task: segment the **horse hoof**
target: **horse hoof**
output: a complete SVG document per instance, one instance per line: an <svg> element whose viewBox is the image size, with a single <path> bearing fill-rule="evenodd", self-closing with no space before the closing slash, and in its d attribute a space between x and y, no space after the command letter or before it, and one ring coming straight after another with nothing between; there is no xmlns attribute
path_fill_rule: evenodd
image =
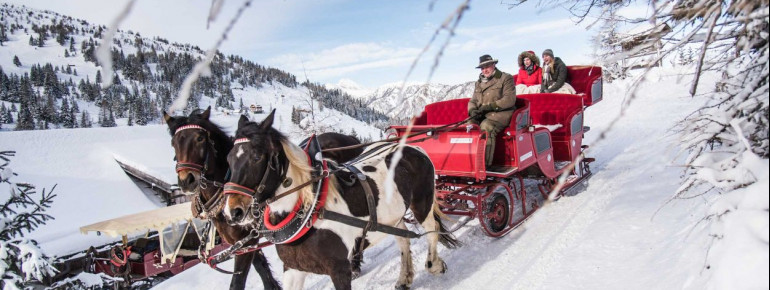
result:
<svg viewBox="0 0 770 290"><path fill-rule="evenodd" d="M400 290L407 290L411 288L407 285L399 285L395 287L395 289Z"/></svg>
<svg viewBox="0 0 770 290"><path fill-rule="evenodd" d="M447 264L442 260L441 263L442 261L442 268L440 272L442 274L446 273L446 272L448 268Z"/></svg>
<svg viewBox="0 0 770 290"><path fill-rule="evenodd" d="M351 272L351 276L352 280L354 280L361 276L361 270L359 269L353 269Z"/></svg>
<svg viewBox="0 0 770 290"><path fill-rule="evenodd" d="M430 262L432 261L427 261L425 265L429 272L434 275L438 275L446 273L447 269L447 265L443 260L439 259L440 265L440 266L436 263Z"/></svg>

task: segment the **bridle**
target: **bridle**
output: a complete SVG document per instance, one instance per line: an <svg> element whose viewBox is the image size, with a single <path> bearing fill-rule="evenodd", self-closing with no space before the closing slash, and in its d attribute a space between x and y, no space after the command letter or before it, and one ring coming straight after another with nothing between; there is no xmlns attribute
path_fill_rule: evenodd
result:
<svg viewBox="0 0 770 290"><path fill-rule="evenodd" d="M268 164L262 177L259 184L254 188L247 187L234 182L228 182L224 184L223 191L224 195L235 194L245 196L251 198L256 202L256 194L260 194L264 192L266 188L266 182L271 172L275 172L280 177L284 177L285 172L278 159L279 153L276 151L271 153L268 158ZM250 142L249 138L239 138L234 141L234 146L241 144Z"/></svg>
<svg viewBox="0 0 770 290"><path fill-rule="evenodd" d="M213 151L216 155L216 150L209 131L198 125L186 125L180 127L175 131L174 136L185 130L192 129L201 130L205 132L207 146L204 147L205 152L203 164L196 163L185 160L178 160L175 167L177 173L186 170L197 172L200 174L200 178L199 187L202 189L207 189L207 184L212 184L216 187L220 188L223 186L221 182L213 181L209 181L205 176L208 169L210 152Z"/></svg>

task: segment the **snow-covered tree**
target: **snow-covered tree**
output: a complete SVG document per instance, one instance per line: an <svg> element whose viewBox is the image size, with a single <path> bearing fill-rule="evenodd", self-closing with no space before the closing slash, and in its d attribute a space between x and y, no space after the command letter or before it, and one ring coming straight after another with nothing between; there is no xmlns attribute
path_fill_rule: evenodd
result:
<svg viewBox="0 0 770 290"><path fill-rule="evenodd" d="M80 121L80 127L83 128L88 128L92 127L92 122L89 112L84 110L83 112L82 110Z"/></svg>
<svg viewBox="0 0 770 290"><path fill-rule="evenodd" d="M642 2L650 5L651 16L643 21L627 21L628 24L646 23L651 27L627 34L622 44L623 50L611 57L618 59L638 58L643 60L635 65L644 69L626 101L633 102L636 90L652 67L665 59L674 60L682 50L696 49L693 59L694 71L689 93L693 97L702 98L704 105L684 119L677 128L681 135L681 145L686 156L683 183L675 194L675 198L686 199L701 196L710 196L715 205L704 217L713 224L711 235L717 248L728 229L724 221L737 212L763 212L766 219L768 209L766 187L768 159L770 155L768 97L770 92L768 35L770 35L770 21L768 17L768 1L742 0L676 0ZM623 7L638 1L590 0L559 0L547 2L551 5L567 7L582 20L589 18L605 21L614 17L609 14L610 7ZM712 72L723 77L714 88L703 88L699 81L705 72ZM755 235L756 243L767 249L767 236ZM709 264L721 259L711 254L725 251L710 251ZM757 184L761 190L745 191L760 180L766 180ZM729 271L717 272L725 275L715 279L729 279ZM649 50L652 46L657 50L650 58ZM741 252L753 250L739 245Z"/></svg>
<svg viewBox="0 0 770 290"><path fill-rule="evenodd" d="M32 113L26 100L22 100L18 114L17 119L18 122L14 130L34 130L35 126L34 119Z"/></svg>
<svg viewBox="0 0 770 290"><path fill-rule="evenodd" d="M13 64L18 67L21 67L22 65L18 57L18 56L15 55L13 59Z"/></svg>
<svg viewBox="0 0 770 290"><path fill-rule="evenodd" d="M40 281L55 274L56 270L52 265L52 260L43 254L36 241L25 238L25 235L54 218L44 212L51 206L54 196L55 185L48 193L45 189L38 193L35 186L28 183L16 182L11 180L18 175L9 167L10 159L16 153L12 151L0 151L0 191L9 193L7 199L0 206L0 278L0 289L21 289L25 287L24 283L33 280Z"/></svg>

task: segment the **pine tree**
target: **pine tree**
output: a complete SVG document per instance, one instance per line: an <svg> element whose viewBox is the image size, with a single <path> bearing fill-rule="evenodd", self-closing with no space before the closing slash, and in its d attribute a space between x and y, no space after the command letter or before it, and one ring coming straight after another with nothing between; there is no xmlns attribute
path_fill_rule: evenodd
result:
<svg viewBox="0 0 770 290"><path fill-rule="evenodd" d="M292 106L291 121L295 124L299 124L300 120L299 115L299 113L294 106Z"/></svg>
<svg viewBox="0 0 770 290"><path fill-rule="evenodd" d="M0 207L1 222L0 234L0 286L4 289L19 289L26 288L24 283L33 280L42 281L46 278L53 276L57 270L52 266L53 260L45 255L38 245L36 241L24 238L25 234L30 233L53 218L44 212L52 206L56 184L48 193L44 188L39 195L34 185L27 183L18 183L10 180L17 176L9 166L10 158L15 155L15 151L0 151L0 183L8 184L0 188L10 188L8 195L8 199Z"/></svg>
<svg viewBox="0 0 770 290"><path fill-rule="evenodd" d="M80 113L79 107L77 102L76 102L74 98L72 98L70 103L72 104L72 112L77 113L75 114Z"/></svg>
<svg viewBox="0 0 770 290"><path fill-rule="evenodd" d="M47 123L52 123L56 124L60 122L58 118L59 114L56 108L54 98L51 94L46 99L45 105L42 109L40 116L40 120L41 120Z"/></svg>
<svg viewBox="0 0 770 290"><path fill-rule="evenodd" d="M6 32L6 29L4 24L0 23L0 46L3 46L5 41L9 41L8 40Z"/></svg>
<svg viewBox="0 0 770 290"><path fill-rule="evenodd" d="M83 111L81 114L80 127L83 128L90 128L92 127L92 123L90 115L87 111Z"/></svg>
<svg viewBox="0 0 770 290"><path fill-rule="evenodd" d="M18 67L21 67L22 65L22 64L19 59L18 56L15 55L13 59L13 64Z"/></svg>
<svg viewBox="0 0 770 290"><path fill-rule="evenodd" d="M18 117L17 116L18 121L15 130L35 130L35 122L27 100L22 99L19 110Z"/></svg>
<svg viewBox="0 0 770 290"><path fill-rule="evenodd" d="M71 119L71 109L67 98L63 98L61 108L59 114L59 119L62 125L66 128L73 128L75 121L74 119Z"/></svg>
<svg viewBox="0 0 770 290"><path fill-rule="evenodd" d="M96 74L95 82L97 83L101 83L102 81L102 77L101 72L99 69Z"/></svg>
<svg viewBox="0 0 770 290"><path fill-rule="evenodd" d="M128 115L127 126L133 126L133 111L130 106Z"/></svg>

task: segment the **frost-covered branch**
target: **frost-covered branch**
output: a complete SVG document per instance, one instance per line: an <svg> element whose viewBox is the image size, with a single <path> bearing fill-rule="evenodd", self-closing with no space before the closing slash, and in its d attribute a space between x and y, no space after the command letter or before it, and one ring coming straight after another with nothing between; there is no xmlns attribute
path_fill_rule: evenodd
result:
<svg viewBox="0 0 770 290"><path fill-rule="evenodd" d="M0 289L20 289L24 287L24 283L33 280L41 281L45 278L55 274L56 270L52 265L52 260L44 255L36 241L24 238L25 234L30 232L54 217L44 213L51 205L55 196L53 192L55 185L48 193L44 188L38 200L34 185L23 183L17 183L10 181L15 175L9 166L10 157L14 156L14 151L1 151L0 158L5 161L0 167L0 189L8 188L10 192L8 199L0 205L0 280Z"/></svg>

